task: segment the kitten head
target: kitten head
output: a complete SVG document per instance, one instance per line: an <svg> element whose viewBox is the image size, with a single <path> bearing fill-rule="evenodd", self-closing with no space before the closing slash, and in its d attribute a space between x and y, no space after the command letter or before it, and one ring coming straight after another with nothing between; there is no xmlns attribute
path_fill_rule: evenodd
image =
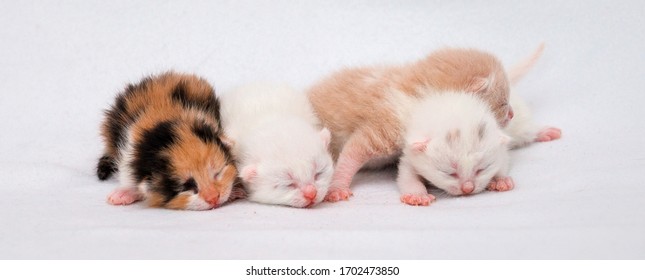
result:
<svg viewBox="0 0 645 280"><path fill-rule="evenodd" d="M406 145L403 160L412 165L416 172L435 186L452 195L474 194L483 191L494 176L505 172L508 164L508 143L510 139L498 126L486 104L469 94L463 93L447 93L423 102L415 112L406 139Z"/></svg>
<svg viewBox="0 0 645 280"><path fill-rule="evenodd" d="M155 207L162 207L174 209L199 210L208 210L219 206L228 200L237 174L237 170L232 161L228 147L217 132L217 126L205 120L181 118L158 123L153 128L143 131L134 148L134 159L132 163L136 178L144 182L144 192L149 205Z"/></svg>
<svg viewBox="0 0 645 280"><path fill-rule="evenodd" d="M321 202L326 195L331 179L333 171L333 163L328 148L331 133L325 128L318 132L312 127L296 120L281 121L279 127L268 125L253 134L256 140L249 144L254 146L246 148L252 156L242 163L240 175L247 191L249 200L270 204L276 204L302 208L309 207Z"/></svg>

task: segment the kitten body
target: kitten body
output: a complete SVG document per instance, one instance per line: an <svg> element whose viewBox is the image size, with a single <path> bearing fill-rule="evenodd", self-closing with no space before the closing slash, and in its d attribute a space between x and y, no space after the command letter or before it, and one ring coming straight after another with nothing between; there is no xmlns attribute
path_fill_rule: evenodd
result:
<svg viewBox="0 0 645 280"><path fill-rule="evenodd" d="M404 66L354 68L341 70L313 86L307 93L317 115L324 126L331 130L331 152L337 164L326 200L331 202L348 199L351 194L349 187L353 176L363 167L378 167L395 162L400 155L404 143L403 138L404 124L410 116L411 107L424 98L445 91L458 91L476 95L487 103L491 109L497 122L502 126L506 125L513 115L512 108L508 105L509 89L509 81L502 65L493 55L478 50L468 49L447 48L434 52L424 59Z"/></svg>
<svg viewBox="0 0 645 280"><path fill-rule="evenodd" d="M219 102L210 84L197 76L170 72L145 78L138 83L128 85L124 91L118 95L114 104L106 113L100 130L105 144L105 151L97 166L97 176L102 180L108 179L113 173L118 172L121 186L108 196L108 202L115 205L126 205L144 199L149 206L193 210L206 210L219 206L229 199L237 172L228 147L222 140L219 110Z"/></svg>

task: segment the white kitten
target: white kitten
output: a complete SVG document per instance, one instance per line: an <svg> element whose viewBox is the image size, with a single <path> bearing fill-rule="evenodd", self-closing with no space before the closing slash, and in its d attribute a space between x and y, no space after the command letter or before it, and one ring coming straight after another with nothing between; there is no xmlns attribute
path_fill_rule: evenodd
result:
<svg viewBox="0 0 645 280"><path fill-rule="evenodd" d="M322 201L327 193L333 170L333 163L328 150L330 134L326 128L317 129L317 121L305 94L283 85L257 84L239 88L221 97L223 128L233 142L233 153L236 158L240 176L247 191L249 200L270 204L278 204L296 207L309 207Z"/></svg>
<svg viewBox="0 0 645 280"><path fill-rule="evenodd" d="M513 181L507 174L509 162L508 145L510 139L498 125L487 103L472 94L460 92L447 92L424 98L413 110L410 118L406 124L405 147L400 161L397 181L401 194L401 202L413 205L427 205L435 198L427 190L421 178L452 195L475 194L487 188L494 190L503 191L513 189Z"/></svg>

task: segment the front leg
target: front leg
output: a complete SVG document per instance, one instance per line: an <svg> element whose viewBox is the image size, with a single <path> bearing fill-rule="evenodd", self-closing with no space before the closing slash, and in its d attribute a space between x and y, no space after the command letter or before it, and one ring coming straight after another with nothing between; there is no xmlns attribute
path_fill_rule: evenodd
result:
<svg viewBox="0 0 645 280"><path fill-rule="evenodd" d="M400 200L404 203L415 206L428 206L435 198L432 194L428 194L426 187L420 179L419 176L410 165L401 160L398 169L397 184L401 194Z"/></svg>
<svg viewBox="0 0 645 280"><path fill-rule="evenodd" d="M508 191L514 188L515 184L512 178L508 176L509 162L509 152L505 152L497 159L500 166L500 169L491 180L487 186L487 190L492 191Z"/></svg>
<svg viewBox="0 0 645 280"><path fill-rule="evenodd" d="M352 194L350 187L353 177L361 168L366 163L375 156L370 152L369 141L367 141L359 134L354 134L343 147L338 158L334 171L331 184L325 198L325 201L332 202L336 202L342 200L348 200Z"/></svg>
<svg viewBox="0 0 645 280"><path fill-rule="evenodd" d="M353 177L360 169L366 161L361 159L366 155L358 155L358 151L348 151L348 149L343 149L339 157L334 171L329 189L325 197L325 201L332 202L336 202L342 200L347 200L353 195L350 189L350 187Z"/></svg>

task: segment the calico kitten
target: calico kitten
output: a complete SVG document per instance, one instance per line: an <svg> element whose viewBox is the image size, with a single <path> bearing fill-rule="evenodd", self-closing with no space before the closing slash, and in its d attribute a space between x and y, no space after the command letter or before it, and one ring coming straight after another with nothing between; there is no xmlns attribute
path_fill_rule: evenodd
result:
<svg viewBox="0 0 645 280"><path fill-rule="evenodd" d="M197 76L172 72L168 72L160 75L144 78L138 83L128 85L124 91L117 96L114 104L107 112L100 131L105 143L105 152L98 162L97 175L100 180L105 180L118 170L121 187L109 194L108 203L116 205L127 205L143 199L152 207L162 207L174 209L205 210L219 206L229 199L237 173L231 154L223 136L220 121L220 104L210 84Z"/></svg>

